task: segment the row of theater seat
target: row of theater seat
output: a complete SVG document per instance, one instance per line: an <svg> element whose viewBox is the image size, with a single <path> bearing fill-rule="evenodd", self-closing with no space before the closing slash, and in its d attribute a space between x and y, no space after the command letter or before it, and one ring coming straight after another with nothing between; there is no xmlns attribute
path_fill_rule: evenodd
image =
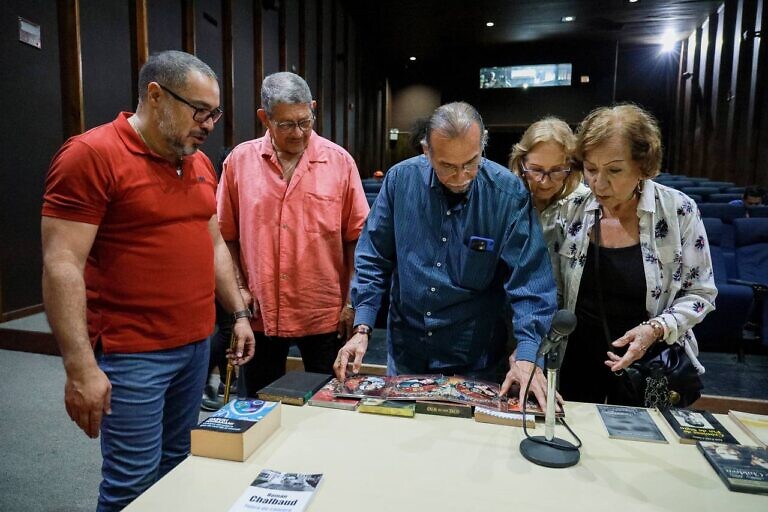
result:
<svg viewBox="0 0 768 512"><path fill-rule="evenodd" d="M732 349L743 356L744 340L743 335L762 341L763 346L768 344L768 303L765 299L768 291L768 218L737 218L732 220L733 236L733 247L724 247L725 223L719 218L703 217L712 257L714 277L718 292L715 311L707 316L703 322L693 329L702 348Z"/></svg>

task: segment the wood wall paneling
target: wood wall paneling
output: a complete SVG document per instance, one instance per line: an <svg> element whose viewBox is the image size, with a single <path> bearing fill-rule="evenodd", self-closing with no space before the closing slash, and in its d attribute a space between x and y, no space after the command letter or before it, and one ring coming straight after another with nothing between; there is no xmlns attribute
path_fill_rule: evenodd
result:
<svg viewBox="0 0 768 512"><path fill-rule="evenodd" d="M222 22L222 0L195 0L196 18L195 36L197 52L196 56L209 65L219 78L221 103L225 102L226 79L224 69L224 42ZM226 121L217 123L213 131L209 133L206 142L199 148L214 162L220 161L225 142Z"/></svg>
<svg viewBox="0 0 768 512"><path fill-rule="evenodd" d="M256 45L254 37L253 4L252 0L234 0L232 18L233 70L232 75L234 106L234 136L233 145L252 139L256 136L254 121L256 117L255 112L255 98L258 94L256 88L260 86L260 80L254 84L254 55L260 51L260 45Z"/></svg>
<svg viewBox="0 0 768 512"><path fill-rule="evenodd" d="M762 15L758 18L760 25L761 37L759 41L758 76L757 84L764 84L758 88L759 97L756 108L757 124L756 145L757 151L753 182L768 188L768 93L765 86L768 82L768 37L767 33L768 27L768 5L765 0L760 0L759 11Z"/></svg>
<svg viewBox="0 0 768 512"><path fill-rule="evenodd" d="M757 0L752 23L745 28L744 35L744 44L751 49L751 59L749 65L748 93L744 137L745 160L744 166L747 171L746 183L750 184L759 182L757 171L757 146L760 96L765 93L766 83L760 81L760 68L765 66L765 61L768 56L764 50L761 53L761 43L768 35L762 35L761 27L763 18L763 0ZM757 33L761 34L758 38Z"/></svg>
<svg viewBox="0 0 768 512"><path fill-rule="evenodd" d="M261 0L253 0L252 9L253 7L253 77L254 105L257 110L261 106L260 95L261 84L264 78L264 42L263 17L262 4ZM255 136L259 137L264 133L265 128L257 116L254 116L254 124Z"/></svg>
<svg viewBox="0 0 768 512"><path fill-rule="evenodd" d="M82 67L80 25L80 0L59 0L58 4L59 24L59 37L61 81L62 91L63 127L65 138L84 132L83 88L82 83Z"/></svg>
<svg viewBox="0 0 768 512"><path fill-rule="evenodd" d="M300 26L300 5L299 0L283 0L280 5L284 5L285 15L284 25L285 43L284 56L285 54L285 66L283 70L292 72L301 76L303 76L300 70L300 41L302 32Z"/></svg>
<svg viewBox="0 0 768 512"><path fill-rule="evenodd" d="M196 54L196 11L195 0L182 0L182 50L191 54Z"/></svg>
<svg viewBox="0 0 768 512"><path fill-rule="evenodd" d="M235 85L234 80L234 54L233 31L233 0L222 0L221 7L223 73L220 80L222 85L221 101L224 112L223 116L224 140L224 146L228 148L233 148L235 141L235 122L236 102L234 92Z"/></svg>
<svg viewBox="0 0 768 512"><path fill-rule="evenodd" d="M131 47L131 76L132 80L131 97L135 102L138 97L138 76L141 68L147 60L149 53L149 46L147 8L147 0L130 0L129 7L131 15L130 21Z"/></svg>
<svg viewBox="0 0 768 512"><path fill-rule="evenodd" d="M185 22L184 13L186 9L186 0L147 0L147 26L149 50L150 54L166 50L184 50Z"/></svg>

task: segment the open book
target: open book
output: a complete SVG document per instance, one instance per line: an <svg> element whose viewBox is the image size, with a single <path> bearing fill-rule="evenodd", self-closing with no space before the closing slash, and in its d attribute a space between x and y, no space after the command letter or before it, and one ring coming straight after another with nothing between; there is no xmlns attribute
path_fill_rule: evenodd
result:
<svg viewBox="0 0 768 512"><path fill-rule="evenodd" d="M504 411L517 412L521 410L518 398L499 398L500 386L494 383L460 376L444 376L439 374L384 376L359 374L347 378L344 382L332 381L335 387L334 395L338 397L357 398L377 398L389 400L444 401L491 408ZM526 412L537 415L545 415L537 403L529 400L526 406Z"/></svg>

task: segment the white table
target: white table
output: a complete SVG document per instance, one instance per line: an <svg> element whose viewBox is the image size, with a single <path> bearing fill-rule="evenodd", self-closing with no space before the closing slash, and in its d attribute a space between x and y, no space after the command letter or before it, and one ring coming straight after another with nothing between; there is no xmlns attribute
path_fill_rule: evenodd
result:
<svg viewBox="0 0 768 512"><path fill-rule="evenodd" d="M593 404L566 403L567 421L583 441L580 463L564 470L539 467L525 460L518 451L523 432L521 428L478 423L471 419L421 415L411 418L390 417L306 406L302 407L283 406L282 427L243 464L191 456L129 506L127 511L226 511L262 469L325 474L309 508L311 512L334 511L491 511L540 510L629 512L634 511L768 511L768 496L729 492L695 446L680 444L660 414L651 412L670 444L615 440L608 438ZM742 444L751 444L745 434L725 416L717 416ZM571 439L563 427L557 426L557 437ZM543 435L542 423L530 434Z"/></svg>

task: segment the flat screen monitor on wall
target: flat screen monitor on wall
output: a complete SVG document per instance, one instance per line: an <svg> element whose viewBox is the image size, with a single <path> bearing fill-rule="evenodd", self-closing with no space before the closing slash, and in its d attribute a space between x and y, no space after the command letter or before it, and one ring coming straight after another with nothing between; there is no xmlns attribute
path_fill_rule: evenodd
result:
<svg viewBox="0 0 768 512"><path fill-rule="evenodd" d="M499 67L488 67L480 69L480 89L503 88L518 88L541 87L571 86L572 63L562 63L560 64L547 64Z"/></svg>

